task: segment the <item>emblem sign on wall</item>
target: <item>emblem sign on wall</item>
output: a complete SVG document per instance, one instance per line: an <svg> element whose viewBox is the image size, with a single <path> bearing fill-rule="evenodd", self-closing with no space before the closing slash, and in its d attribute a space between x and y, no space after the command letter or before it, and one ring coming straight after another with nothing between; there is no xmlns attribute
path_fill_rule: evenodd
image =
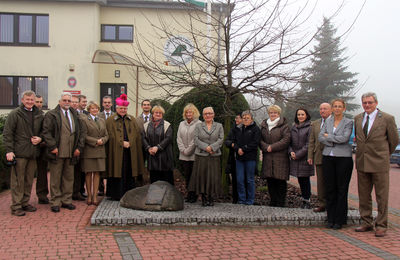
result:
<svg viewBox="0 0 400 260"><path fill-rule="evenodd" d="M172 65L177 66L186 64L192 60L192 56L194 51L194 48L192 43L188 38L181 36L174 36L167 40L167 41L164 47L164 54L167 59L168 60L164 63L167 65Z"/></svg>

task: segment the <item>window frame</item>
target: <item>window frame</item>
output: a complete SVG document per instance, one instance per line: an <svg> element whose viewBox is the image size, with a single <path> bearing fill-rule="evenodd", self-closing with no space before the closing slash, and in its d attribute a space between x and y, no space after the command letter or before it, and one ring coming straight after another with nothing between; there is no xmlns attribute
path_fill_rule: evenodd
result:
<svg viewBox="0 0 400 260"><path fill-rule="evenodd" d="M49 14L35 13L16 13L4 12L0 12L0 15L13 15L13 42L1 42L0 40L0 46L20 46L41 47L49 47L49 45L50 35L48 35L48 42L46 43L37 43L36 35L37 29L37 17L40 16L46 16L50 18ZM19 17L22 16L31 16L32 18L32 41L30 42L19 42L20 25L20 21ZM48 33L50 34L50 19L48 19Z"/></svg>
<svg viewBox="0 0 400 260"><path fill-rule="evenodd" d="M0 104L0 109L13 109L19 106L18 94L19 78L31 78L31 86L30 90L34 91L36 94L36 79L39 78L47 78L47 83L48 83L48 77L49 76L27 76L17 75L19 76L13 75L0 75L0 77L9 78L13 78L12 88L12 92L13 98L12 96L13 104L11 105L4 105ZM43 109L47 109L48 107L48 95L47 97L43 97L43 99L45 99L47 103L46 105L43 105ZM47 96L48 94L48 84L47 85Z"/></svg>
<svg viewBox="0 0 400 260"><path fill-rule="evenodd" d="M112 42L129 43L133 43L134 41L134 27L133 25L125 24L101 24L101 37L100 41L103 42ZM130 40L123 40L119 39L119 31L120 27L131 27L132 29L132 39ZM103 38L105 37L104 32L106 26L111 26L115 27L115 39L112 40Z"/></svg>

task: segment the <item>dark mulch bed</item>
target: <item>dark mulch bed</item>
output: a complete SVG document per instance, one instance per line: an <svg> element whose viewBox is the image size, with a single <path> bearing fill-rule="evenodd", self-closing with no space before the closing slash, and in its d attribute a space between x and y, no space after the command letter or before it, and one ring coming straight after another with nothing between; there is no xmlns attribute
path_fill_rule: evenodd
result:
<svg viewBox="0 0 400 260"><path fill-rule="evenodd" d="M269 205L270 199L267 188L267 184L266 180L256 175L255 180L256 188L255 201L254 205ZM301 193L299 188L288 183L286 202L286 207L293 208L300 208L302 204ZM175 183L175 187L186 197L187 192L186 190L185 181L182 177L178 170L174 171ZM216 200L218 202L228 203L232 202L231 187L230 187L229 194ZM317 204L317 198L314 194L311 197L311 206L316 208Z"/></svg>

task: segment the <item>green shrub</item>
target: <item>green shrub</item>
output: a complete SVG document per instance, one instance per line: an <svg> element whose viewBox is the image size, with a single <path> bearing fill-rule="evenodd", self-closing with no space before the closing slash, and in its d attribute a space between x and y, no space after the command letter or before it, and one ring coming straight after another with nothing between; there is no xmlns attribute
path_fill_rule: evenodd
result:
<svg viewBox="0 0 400 260"><path fill-rule="evenodd" d="M0 191L4 190L9 188L10 174L10 168L5 165L6 160L5 153L5 148L3 144L3 136L4 135L0 134Z"/></svg>

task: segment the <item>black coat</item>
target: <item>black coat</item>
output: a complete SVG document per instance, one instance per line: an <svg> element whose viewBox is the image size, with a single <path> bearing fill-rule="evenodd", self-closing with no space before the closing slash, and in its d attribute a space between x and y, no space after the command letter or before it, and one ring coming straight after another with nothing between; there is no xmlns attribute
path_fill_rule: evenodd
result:
<svg viewBox="0 0 400 260"><path fill-rule="evenodd" d="M234 131L234 149L236 153L236 159L242 161L257 161L257 152L261 137L261 131L254 121L252 124L246 127L243 125L240 126L239 131ZM239 155L237 151L241 148L245 154Z"/></svg>
<svg viewBox="0 0 400 260"><path fill-rule="evenodd" d="M162 119L155 129L153 122L154 121L150 121L147 127L146 131L143 132L142 140L144 151L145 149L148 165L147 163L147 167L149 171L173 171L173 153L172 149L173 131L172 126L168 124L169 126L165 132L164 127L164 120ZM149 154L148 149L153 146L157 146L159 151L153 156Z"/></svg>
<svg viewBox="0 0 400 260"><path fill-rule="evenodd" d="M297 177L306 177L314 175L314 169L313 165L309 165L307 161L308 147L309 138L311 130L311 121L307 121L302 124L298 125L294 124L291 129L291 140L289 148L289 157L291 152L295 152L296 160L290 159L290 175Z"/></svg>
<svg viewBox="0 0 400 260"><path fill-rule="evenodd" d="M237 131L241 131L240 130L241 123L240 125L233 124L232 128L231 128L229 133L225 141L224 142L225 146L229 149L229 153L227 163L225 170L226 175L227 174L236 173L236 168L235 163L236 165L235 151L233 147L232 148L232 143L234 143L236 142L235 138L236 134Z"/></svg>

